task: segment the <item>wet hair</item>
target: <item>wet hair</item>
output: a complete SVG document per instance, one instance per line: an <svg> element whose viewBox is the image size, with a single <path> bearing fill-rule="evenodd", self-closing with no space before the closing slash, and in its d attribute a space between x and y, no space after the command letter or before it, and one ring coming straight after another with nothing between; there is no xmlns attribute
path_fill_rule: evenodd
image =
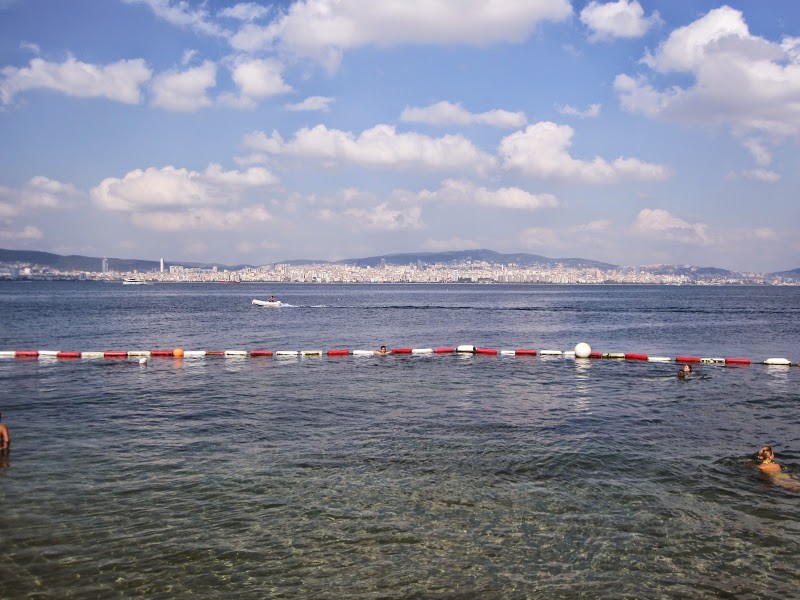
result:
<svg viewBox="0 0 800 600"><path fill-rule="evenodd" d="M769 446L763 446L759 451L758 455L758 459L763 460L770 460L774 457L774 453L773 449Z"/></svg>

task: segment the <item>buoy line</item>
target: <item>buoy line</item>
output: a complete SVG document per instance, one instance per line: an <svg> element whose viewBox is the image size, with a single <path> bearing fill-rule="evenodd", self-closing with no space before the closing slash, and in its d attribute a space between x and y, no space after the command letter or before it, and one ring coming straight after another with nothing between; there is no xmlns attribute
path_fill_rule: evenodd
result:
<svg viewBox="0 0 800 600"><path fill-rule="evenodd" d="M558 357L585 359L603 359L646 362L673 362L683 364L718 364L732 366L744 366L754 364L773 366L800 366L786 358L769 358L762 360L754 360L747 358L732 358L685 356L670 357L633 353L612 352L604 353L593 351L589 344L581 341L572 351L523 349L513 350L480 348L472 345L460 345L453 347L425 348L398 348L385 351L386 355L414 355L454 354L482 356L513 356L551 358ZM12 350L0 352L0 358L33 359L139 359L140 364L146 364L151 357L164 358L197 358L211 356L219 356L229 358L259 358L314 357L374 356L385 354L381 351L340 349L322 350L186 350L176 348L172 350L96 351Z"/></svg>

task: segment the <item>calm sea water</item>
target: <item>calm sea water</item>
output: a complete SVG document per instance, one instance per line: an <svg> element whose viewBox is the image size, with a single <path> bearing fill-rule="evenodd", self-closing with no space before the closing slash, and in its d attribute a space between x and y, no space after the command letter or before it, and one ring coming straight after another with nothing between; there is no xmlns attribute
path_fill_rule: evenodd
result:
<svg viewBox="0 0 800 600"><path fill-rule="evenodd" d="M0 359L0 410L14 440L10 452L0 458L0 598L439 598L797 598L800 552L800 367L701 365L691 379L677 380L675 364L539 357L440 355L382 357L226 358L153 358L145 368L135 361ZM0 349L73 350L233 349L313 350L472 345L501 349L571 349L582 340L601 352L800 360L800 288L738 288L527 286L118 285L74 282L34 283L0 283ZM790 477L778 480L761 477L748 461L762 444L772 444ZM274 295L289 306L258 309L249 301Z"/></svg>

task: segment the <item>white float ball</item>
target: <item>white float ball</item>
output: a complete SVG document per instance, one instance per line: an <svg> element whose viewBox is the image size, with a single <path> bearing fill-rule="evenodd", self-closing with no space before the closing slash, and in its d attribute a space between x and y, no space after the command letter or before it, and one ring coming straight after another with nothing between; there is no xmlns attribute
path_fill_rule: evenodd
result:
<svg viewBox="0 0 800 600"><path fill-rule="evenodd" d="M591 349L590 345L584 342L580 342L575 347L575 356L579 358L588 358L591 353Z"/></svg>

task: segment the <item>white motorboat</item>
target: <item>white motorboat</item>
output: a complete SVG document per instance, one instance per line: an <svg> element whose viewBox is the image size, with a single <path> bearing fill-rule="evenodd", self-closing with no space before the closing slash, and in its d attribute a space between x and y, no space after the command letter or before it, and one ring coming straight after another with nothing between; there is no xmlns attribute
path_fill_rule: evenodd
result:
<svg viewBox="0 0 800 600"><path fill-rule="evenodd" d="M123 285L147 285L147 281L141 279L133 278L127 278L122 281Z"/></svg>
<svg viewBox="0 0 800 600"><path fill-rule="evenodd" d="M253 299L252 304L260 306L278 307L282 306L282 302L277 300L267 301L263 300Z"/></svg>

